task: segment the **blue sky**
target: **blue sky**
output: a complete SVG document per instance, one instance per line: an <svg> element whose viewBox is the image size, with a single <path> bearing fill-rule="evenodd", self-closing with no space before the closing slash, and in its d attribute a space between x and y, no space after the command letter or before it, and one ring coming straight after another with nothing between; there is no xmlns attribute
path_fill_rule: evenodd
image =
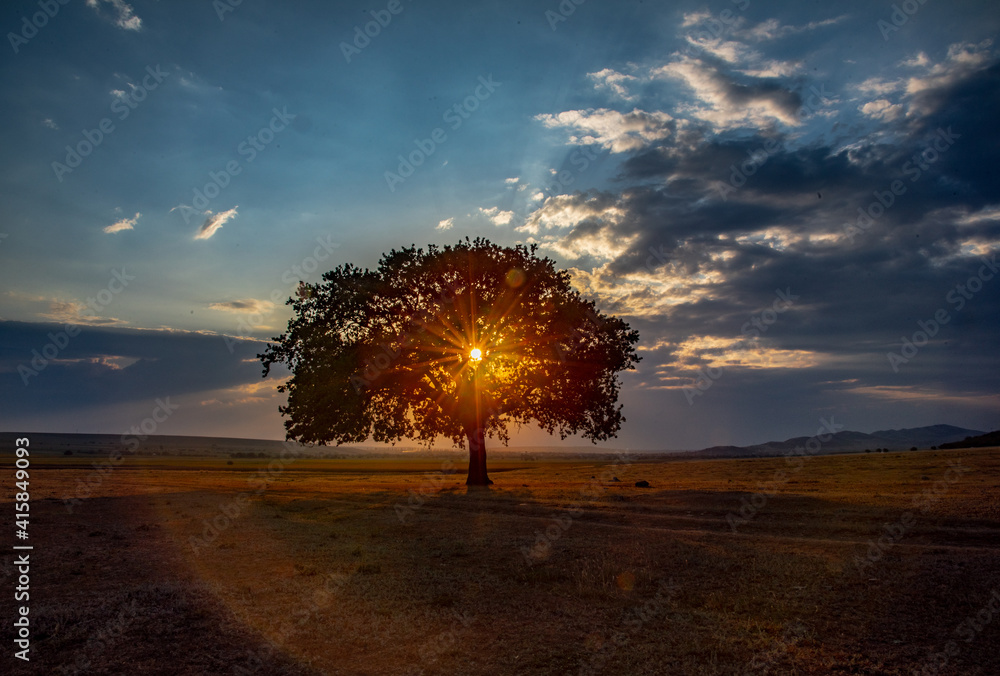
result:
<svg viewBox="0 0 1000 676"><path fill-rule="evenodd" d="M984 430L1000 427L996 347L1000 288L990 265L1000 247L1000 131L1000 12L989 2L920 3L609 2L399 3L147 2L72 0L65 5L10 1L0 19L8 38L2 68L0 267L0 430L121 432L144 420L164 396L179 407L156 433L281 438L274 381L262 381L255 355L289 318L281 299L338 264L374 265L389 248L483 235L500 243L533 242L573 273L576 286L610 312L626 316L642 335L640 370L623 376L626 423L613 447L690 448L811 434L823 416L860 431L946 422ZM545 435L527 429L514 443L549 443ZM400 155L421 163L401 179Z"/></svg>

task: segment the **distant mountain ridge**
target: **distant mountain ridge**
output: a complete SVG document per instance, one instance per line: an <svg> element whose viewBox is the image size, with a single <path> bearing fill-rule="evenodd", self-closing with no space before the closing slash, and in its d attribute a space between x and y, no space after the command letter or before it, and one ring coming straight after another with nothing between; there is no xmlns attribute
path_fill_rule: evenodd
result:
<svg viewBox="0 0 1000 676"><path fill-rule="evenodd" d="M961 441L968 437L976 437L984 433L951 425L939 424L917 428L882 430L871 433L844 431L834 433L825 441L821 441L818 453L829 454L862 452L866 449L886 448L892 451L903 451L915 447L923 449ZM773 441L744 447L722 446L708 448L689 454L698 457L767 457L793 453L796 448L803 448L812 437L798 437L780 441Z"/></svg>
<svg viewBox="0 0 1000 676"><path fill-rule="evenodd" d="M988 433L949 425L941 424L917 428L881 430L869 434L855 431L838 431L819 446L818 454L856 453L869 449L886 448L892 451L903 451L911 448L926 449L931 447L950 448L1000 445L1000 431ZM273 440L192 436L153 435L140 440L135 452L141 455L215 455L226 457L238 452L261 453L268 456L278 456L285 448L285 442ZM61 455L68 451L85 455L106 455L110 452L129 450L122 439L131 435L69 433L22 433L16 436L31 438L33 451ZM717 446L695 451L658 451L632 450L637 457L659 457L665 459L770 457L794 453L796 448L804 448L811 438L804 436L747 446ZM387 448L347 445L322 447L298 447L305 455L315 457L390 457L395 455L462 454L458 449L439 447L430 452L420 448ZM616 453L616 449L560 446L505 447L498 445L489 450L496 456L522 456L526 459L558 455L567 456L596 456Z"/></svg>
<svg viewBox="0 0 1000 676"><path fill-rule="evenodd" d="M983 435L967 437L961 441L946 443L939 447L947 449L958 448L974 448L983 447L1000 446L1000 429Z"/></svg>

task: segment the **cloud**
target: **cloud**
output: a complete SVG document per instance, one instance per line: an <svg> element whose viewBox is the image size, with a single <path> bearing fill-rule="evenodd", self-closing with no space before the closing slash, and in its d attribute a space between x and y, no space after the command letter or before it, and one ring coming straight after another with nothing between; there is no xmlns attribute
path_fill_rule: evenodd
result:
<svg viewBox="0 0 1000 676"><path fill-rule="evenodd" d="M991 48L993 41L988 39L977 43L956 43L949 46L945 60L939 63L926 65L924 73L909 78L906 82L906 94L912 99L910 110L912 115L927 116L947 103L947 98L940 96L941 92L949 90L961 82L967 80L996 61L996 56Z"/></svg>
<svg viewBox="0 0 1000 676"><path fill-rule="evenodd" d="M590 192L571 195L559 195L550 198L538 209L530 214L523 225L516 230L536 234L544 230L564 230L574 228L579 224L587 221L602 222L619 222L623 214L619 201L609 193Z"/></svg>
<svg viewBox="0 0 1000 676"><path fill-rule="evenodd" d="M208 217L195 236L195 239L201 240L210 238L225 224L237 216L238 205L226 211L214 214L210 211L204 212Z"/></svg>
<svg viewBox="0 0 1000 676"><path fill-rule="evenodd" d="M47 311L36 313L39 318L64 324L85 325L117 325L124 322L116 318L99 316L84 303L75 301L67 301L56 299L47 300Z"/></svg>
<svg viewBox="0 0 1000 676"><path fill-rule="evenodd" d="M726 376L713 385L712 398L722 403L756 387L788 387L802 400L883 405L891 388L925 387L957 405L995 390L995 383L980 374L980 363L1000 364L988 347L995 331L981 320L1000 311L1000 285L987 286L958 314L944 298L1000 250L1000 188L992 170L1000 153L1000 136L993 121L1000 112L1000 66L987 43L953 45L940 63L917 56L854 87L862 96L836 111L847 123L828 126L824 140L802 140L798 118L807 106L784 79L748 76L748 59L766 60L734 42L714 45L721 56L681 57L649 69L650 77L675 77L690 85L689 95L659 112L669 116L673 132L657 139L623 143L617 149L622 157L615 189L555 194L535 203L518 230L568 265L575 288L610 312L627 316L650 353L635 376L637 389L678 390L696 384L701 367L726 368ZM600 141L607 148L621 136L614 111L576 110L539 117L548 127L569 129L569 146ZM900 374L890 369L885 356L943 306L953 318ZM896 180L907 189L854 241L843 230ZM926 150L943 128L960 137L915 176L913 158ZM763 331L754 326L774 304L776 288L799 297ZM720 186L731 187L733 172L767 144L771 149L723 200ZM859 137L855 123L861 119L876 131ZM954 373L971 368L958 394ZM871 289L893 289L890 306ZM760 334L747 343L744 326Z"/></svg>
<svg viewBox="0 0 1000 676"><path fill-rule="evenodd" d="M639 78L631 75L621 73L609 68L606 68L593 73L589 73L588 77L595 82L595 88L598 90L606 90L612 93L616 97L620 98L626 101L632 101L637 100L638 96L630 94L626 85L630 83L638 81Z"/></svg>
<svg viewBox="0 0 1000 676"><path fill-rule="evenodd" d="M787 350L768 347L765 341L749 339L744 336L723 337L713 336L695 336L682 341L673 347L673 355L682 365L699 366L707 366L711 368L740 367L761 369L766 368L808 368L822 363L823 357L817 352L805 350Z"/></svg>
<svg viewBox="0 0 1000 676"><path fill-rule="evenodd" d="M526 190L530 187L529 183L524 181L519 177L510 177L505 179L504 183L508 188L515 189L519 192L522 192Z"/></svg>
<svg viewBox="0 0 1000 676"><path fill-rule="evenodd" d="M920 52L913 57L903 60L900 64L901 66L915 68L928 66L930 62L929 58L925 52Z"/></svg>
<svg viewBox="0 0 1000 676"><path fill-rule="evenodd" d="M495 206L487 209L481 207L477 210L486 217L491 222L497 226L504 226L510 223L514 215L512 211L503 211L499 209L500 208Z"/></svg>
<svg viewBox="0 0 1000 676"><path fill-rule="evenodd" d="M630 113L622 113L604 108L566 111L555 115L549 114L542 114L535 116L549 129L565 129L578 132L570 135L569 142L575 145L589 145L598 144L614 153L621 153L637 150L648 146L654 142L668 138L674 131L676 126L671 116L664 112L646 112L636 108Z"/></svg>
<svg viewBox="0 0 1000 676"><path fill-rule="evenodd" d="M871 77L851 87L865 94L884 95L903 90L905 87L905 82L902 78L894 80L887 80L877 77Z"/></svg>
<svg viewBox="0 0 1000 676"><path fill-rule="evenodd" d="M109 234L120 232L126 230L132 230L141 216L141 213L137 212L133 218L124 218L114 223L103 228L103 232Z"/></svg>
<svg viewBox="0 0 1000 676"><path fill-rule="evenodd" d="M62 298L26 293L15 290L4 292L6 307L16 316L75 325L120 325L126 323L114 317L108 317L97 314L105 308L96 298L88 298L86 303Z"/></svg>
<svg viewBox="0 0 1000 676"><path fill-rule="evenodd" d="M893 104L889 101L885 99L878 99L860 106L859 110L865 115L872 118L890 121L894 120L902 116L905 110L904 106L899 104Z"/></svg>
<svg viewBox="0 0 1000 676"><path fill-rule="evenodd" d="M142 26L142 22L140 18L136 16L132 7L123 0L87 0L86 5L103 17L102 4L109 5L113 13L113 17L105 17L116 26L124 30L137 31L141 30Z"/></svg>
<svg viewBox="0 0 1000 676"><path fill-rule="evenodd" d="M776 19L772 18L748 28L735 31L737 36L756 41L769 41L779 39L790 35L794 35L812 31L821 28L838 24L850 18L847 14L833 18L810 22L806 24L797 26L793 25L783 25Z"/></svg>
<svg viewBox="0 0 1000 676"><path fill-rule="evenodd" d="M0 328L8 350L0 351L0 389L19 393L6 412L12 416L36 414L43 410L48 420L59 420L60 414L75 410L94 410L95 404L106 407L119 403L150 401L168 396L175 397L193 393L207 393L247 386L250 393L261 382L275 382L286 375L286 371L276 374L275 380L261 381L259 361L254 358L266 344L253 340L231 340L233 351L226 350L219 335L198 332L86 326L60 350L58 356L24 386L17 366L30 363L32 349L40 349L53 340L48 336L64 329L60 324L0 322Z"/></svg>
<svg viewBox="0 0 1000 676"><path fill-rule="evenodd" d="M685 13L682 17L681 27L685 27L685 28L697 25L707 20L714 18L711 13L706 10L701 10L699 11Z"/></svg>
<svg viewBox="0 0 1000 676"><path fill-rule="evenodd" d="M269 379L256 382L243 384L210 393L212 398L202 400L198 402L199 406L212 407L223 407L242 406L273 402L276 407L282 403L283 396L278 393L277 387L284 384L291 376L280 379Z"/></svg>
<svg viewBox="0 0 1000 676"><path fill-rule="evenodd" d="M701 60L686 57L653 70L655 75L683 81L692 91L699 103L681 107L689 115L724 129L743 127L758 127L780 122L790 126L798 126L801 121L798 114L802 106L802 100L799 94L766 77L750 76L739 81L716 66L708 64Z"/></svg>
<svg viewBox="0 0 1000 676"><path fill-rule="evenodd" d="M722 61L736 73L753 77L780 77L792 75L800 71L803 63L796 61L789 61L765 57L761 52L735 37L742 33L738 30L732 30L728 36L724 31L711 33L704 31L683 37L689 46L685 51L684 58L712 65L712 58L705 58L705 54ZM780 28L789 29L794 27L779 27L776 22L772 25L766 22L760 26L766 26L776 30ZM758 42L763 39L759 34L749 36L753 40ZM732 25L743 25L741 21ZM682 56L676 53L675 57ZM743 40L748 38L744 35Z"/></svg>
<svg viewBox="0 0 1000 676"><path fill-rule="evenodd" d="M46 118L42 120L42 125L50 129L57 130L60 128L58 124L54 122L51 118Z"/></svg>
<svg viewBox="0 0 1000 676"><path fill-rule="evenodd" d="M230 301L221 301L210 303L208 307L214 310L236 313L249 314L267 314L274 310L274 304L268 300L248 299L242 299Z"/></svg>
<svg viewBox="0 0 1000 676"><path fill-rule="evenodd" d="M997 60L990 39L977 43L956 43L949 46L944 59L938 63L933 63L927 53L921 52L899 63L899 67L918 72L907 77L891 78L871 77L852 87L859 92L878 97L859 106L859 110L867 117L887 122L900 121L906 119L917 122L929 116L950 101L946 94L991 66Z"/></svg>
<svg viewBox="0 0 1000 676"><path fill-rule="evenodd" d="M547 239L541 242L541 247L552 250L561 256L569 260L576 261L583 258L587 258L597 261L606 261L613 260L625 253L639 236L622 237L617 235L610 229L598 227L581 227L566 236Z"/></svg>
<svg viewBox="0 0 1000 676"><path fill-rule="evenodd" d="M452 228L454 224L454 219L455 218L452 217L439 221L435 229L444 231Z"/></svg>

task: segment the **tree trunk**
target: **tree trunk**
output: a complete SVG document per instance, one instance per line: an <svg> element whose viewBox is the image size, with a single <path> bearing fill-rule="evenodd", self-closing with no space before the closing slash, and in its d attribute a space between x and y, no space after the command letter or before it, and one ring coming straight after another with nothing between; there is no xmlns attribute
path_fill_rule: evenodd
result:
<svg viewBox="0 0 1000 676"><path fill-rule="evenodd" d="M481 426L475 429L467 431L467 435L469 443L469 463L467 480L466 484L470 486L487 486L494 483L488 478L487 469L485 439L485 431Z"/></svg>

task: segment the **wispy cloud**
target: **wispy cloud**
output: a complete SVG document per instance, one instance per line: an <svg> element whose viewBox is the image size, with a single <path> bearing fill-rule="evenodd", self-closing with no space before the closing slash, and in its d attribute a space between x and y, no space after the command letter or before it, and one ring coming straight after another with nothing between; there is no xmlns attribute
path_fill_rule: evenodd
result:
<svg viewBox="0 0 1000 676"><path fill-rule="evenodd" d="M251 298L228 301L220 301L209 304L210 309L227 312L251 314L262 314L270 313L274 308L274 304L270 301Z"/></svg>
<svg viewBox="0 0 1000 676"><path fill-rule="evenodd" d="M124 218L114 223L103 228L103 232L109 234L115 233L127 230L132 230L141 216L141 213L137 212L133 218Z"/></svg>
<svg viewBox="0 0 1000 676"><path fill-rule="evenodd" d="M815 30L821 28L838 24L848 19L849 15L845 14L834 18L810 22L802 25L783 25L776 19L772 18L750 27L734 32L740 37L756 41L768 41Z"/></svg>
<svg viewBox="0 0 1000 676"><path fill-rule="evenodd" d="M630 114L601 108L600 109L574 110L554 114L540 114L535 117L548 128L557 129L562 128L575 132L569 138L570 143L576 145L589 145L598 144L617 154L637 150L670 136L674 130L673 118L665 112L647 112L635 108Z"/></svg>
<svg viewBox="0 0 1000 676"><path fill-rule="evenodd" d="M865 104L859 107L859 110L865 115L872 118L890 121L894 120L901 116L904 112L904 107L899 104L893 104L889 101L885 99L876 99Z"/></svg>
<svg viewBox="0 0 1000 676"><path fill-rule="evenodd" d="M454 224L454 219L455 218L451 217L446 219L440 220L435 229L444 231L452 228Z"/></svg>
<svg viewBox="0 0 1000 676"><path fill-rule="evenodd" d="M501 226L508 225L511 221L514 215L512 211L505 211L498 209L500 208L495 206L487 209L480 207L479 212L485 216L491 222L497 226Z"/></svg>
<svg viewBox="0 0 1000 676"><path fill-rule="evenodd" d="M901 79L891 80L887 80L877 77L871 77L851 87L865 94L884 95L902 90L905 86L905 82Z"/></svg>
<svg viewBox="0 0 1000 676"><path fill-rule="evenodd" d="M238 205L226 211L214 214L210 211L206 211L207 218L195 236L195 239L203 240L211 238L222 226L237 216Z"/></svg>
<svg viewBox="0 0 1000 676"><path fill-rule="evenodd" d="M114 317L105 317L96 315L84 302L68 301L57 299L47 299L47 310L38 313L38 317L51 321L65 324L106 325L104 326L117 325L124 322Z"/></svg>
<svg viewBox="0 0 1000 676"><path fill-rule="evenodd" d="M694 117L724 129L740 127L758 127L780 122L790 126L797 126L801 123L798 115L801 105L801 96L771 80L772 74L763 75L755 74L745 81L738 81L715 65L707 63L699 59L684 58L654 70L654 74L683 81L693 92L699 103L686 106L685 111ZM773 68L775 64L762 64Z"/></svg>
<svg viewBox="0 0 1000 676"><path fill-rule="evenodd" d="M630 83L638 81L637 77L619 72L609 68L606 68L593 73L589 73L588 76L595 84L595 88L599 90L606 90L612 93L613 95L626 101L635 101L638 97L630 93L627 86Z"/></svg>
<svg viewBox="0 0 1000 676"><path fill-rule="evenodd" d="M116 26L124 30L139 31L142 27L142 22L140 18L135 15L133 7L122 0L87 0L86 5L103 17L102 5L110 5L112 16L104 17Z"/></svg>
<svg viewBox="0 0 1000 676"><path fill-rule="evenodd" d="M214 391L211 398L199 401L199 406L218 407L244 406L250 404L260 404L275 401L281 404L281 398L277 390L278 386L284 384L290 377L285 378L262 380L261 381L237 385L228 389Z"/></svg>

